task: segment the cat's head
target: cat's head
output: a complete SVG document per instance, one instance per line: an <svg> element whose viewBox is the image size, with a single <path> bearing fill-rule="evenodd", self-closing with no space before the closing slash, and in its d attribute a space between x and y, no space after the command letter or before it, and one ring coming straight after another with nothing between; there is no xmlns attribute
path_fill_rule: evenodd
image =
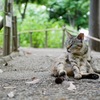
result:
<svg viewBox="0 0 100 100"><path fill-rule="evenodd" d="M84 35L85 34L81 33L80 34L76 36L72 35L69 33L67 35L66 45L65 45L68 52L73 53L78 53L82 48L83 47Z"/></svg>

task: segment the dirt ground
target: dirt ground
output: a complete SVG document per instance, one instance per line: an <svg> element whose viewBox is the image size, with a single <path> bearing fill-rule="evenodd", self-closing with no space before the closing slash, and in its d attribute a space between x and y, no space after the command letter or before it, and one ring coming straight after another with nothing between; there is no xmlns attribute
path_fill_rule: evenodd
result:
<svg viewBox="0 0 100 100"><path fill-rule="evenodd" d="M54 82L55 78L53 77L51 77L51 73L50 72L52 63L53 63L55 58L62 54L62 53L66 51L63 49L34 49L30 48L26 49L20 48L21 51L20 52L21 56L16 56L18 57L13 58L13 60L9 61L7 66L4 66L4 64L0 64L0 69L3 71L0 71L0 100L100 100L100 78L97 80L86 79L76 80L72 78L70 78L66 80L61 84L59 84L59 85ZM94 52L92 54L94 61L94 66L100 67L100 53ZM71 90L67 89L70 85L70 83L71 81L76 88L77 89Z"/></svg>

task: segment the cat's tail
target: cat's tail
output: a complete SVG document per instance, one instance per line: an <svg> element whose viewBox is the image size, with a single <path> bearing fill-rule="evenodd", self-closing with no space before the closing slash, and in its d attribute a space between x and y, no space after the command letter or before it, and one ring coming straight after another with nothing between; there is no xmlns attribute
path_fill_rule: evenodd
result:
<svg viewBox="0 0 100 100"><path fill-rule="evenodd" d="M94 73L89 73L91 74L84 75L83 74L81 79L94 79L95 80L99 78L99 75L98 75Z"/></svg>
<svg viewBox="0 0 100 100"><path fill-rule="evenodd" d="M91 74L83 75L82 74L82 78L79 79L91 79L95 80L99 78L99 74L98 76L96 73L89 73ZM58 84L62 84L62 83L65 79L65 77L63 76L58 76L57 78L56 76L55 83Z"/></svg>
<svg viewBox="0 0 100 100"><path fill-rule="evenodd" d="M64 77L56 77L55 82L57 84L62 84L63 80L64 82Z"/></svg>
<svg viewBox="0 0 100 100"><path fill-rule="evenodd" d="M99 78L99 75L98 75L94 73L89 73L91 74L83 75L82 74L82 78L79 79L91 79L95 80ZM56 77L55 82L57 84L62 84L62 83L65 79L65 77L63 76L59 77Z"/></svg>

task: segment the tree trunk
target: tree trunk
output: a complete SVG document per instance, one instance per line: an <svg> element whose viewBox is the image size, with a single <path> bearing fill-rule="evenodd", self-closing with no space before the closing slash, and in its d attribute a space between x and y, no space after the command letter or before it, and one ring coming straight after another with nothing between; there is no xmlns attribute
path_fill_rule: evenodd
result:
<svg viewBox="0 0 100 100"><path fill-rule="evenodd" d="M90 0L90 11L89 24L89 32L90 36L96 37L96 38L100 39L100 8L99 10L100 6L100 0ZM96 41L92 40L90 40L90 45L92 50L99 51L100 51L100 43Z"/></svg>

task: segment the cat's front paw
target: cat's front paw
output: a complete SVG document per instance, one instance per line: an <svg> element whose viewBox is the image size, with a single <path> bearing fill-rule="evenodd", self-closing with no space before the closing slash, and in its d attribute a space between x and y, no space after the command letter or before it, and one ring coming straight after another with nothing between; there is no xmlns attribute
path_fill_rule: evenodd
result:
<svg viewBox="0 0 100 100"><path fill-rule="evenodd" d="M82 78L82 75L79 73L75 74L74 77L75 79L79 79Z"/></svg>
<svg viewBox="0 0 100 100"><path fill-rule="evenodd" d="M59 72L59 76L65 76L66 75L66 71L64 70Z"/></svg>

